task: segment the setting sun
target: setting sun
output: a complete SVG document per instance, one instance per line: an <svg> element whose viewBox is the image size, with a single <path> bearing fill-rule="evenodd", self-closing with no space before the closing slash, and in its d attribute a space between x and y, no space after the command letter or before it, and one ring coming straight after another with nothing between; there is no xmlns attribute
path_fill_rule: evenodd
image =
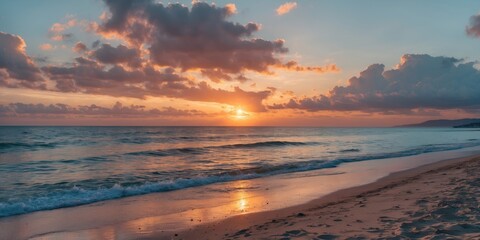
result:
<svg viewBox="0 0 480 240"><path fill-rule="evenodd" d="M235 111L235 117L238 119L245 119L248 115L243 109L239 108Z"/></svg>

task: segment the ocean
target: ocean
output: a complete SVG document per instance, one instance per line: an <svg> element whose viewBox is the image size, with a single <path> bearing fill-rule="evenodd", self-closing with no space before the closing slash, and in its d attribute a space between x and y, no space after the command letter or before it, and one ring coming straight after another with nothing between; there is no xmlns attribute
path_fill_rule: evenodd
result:
<svg viewBox="0 0 480 240"><path fill-rule="evenodd" d="M257 178L290 173L303 172L327 168L332 169L349 162L378 161L385 159L480 146L479 131L471 129L435 128L305 128L283 127L0 127L0 217L4 217L45 210L82 205L95 202L151 193L172 191L224 182Z"/></svg>

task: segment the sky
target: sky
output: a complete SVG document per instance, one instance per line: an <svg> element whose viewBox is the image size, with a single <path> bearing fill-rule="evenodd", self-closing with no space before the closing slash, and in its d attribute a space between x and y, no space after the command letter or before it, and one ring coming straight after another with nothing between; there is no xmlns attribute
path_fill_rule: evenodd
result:
<svg viewBox="0 0 480 240"><path fill-rule="evenodd" d="M213 2L187 1L170 2L151 0L95 0L75 1L43 0L0 1L0 125L138 125L305 126L343 127L348 126L391 126L434 119L476 118L480 116L480 1L424 1L356 0L326 1L217 1Z"/></svg>

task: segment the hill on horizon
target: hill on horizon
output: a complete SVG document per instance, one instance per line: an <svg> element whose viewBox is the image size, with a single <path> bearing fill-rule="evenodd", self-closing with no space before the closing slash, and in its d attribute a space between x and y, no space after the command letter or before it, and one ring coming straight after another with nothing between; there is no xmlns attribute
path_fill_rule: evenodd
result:
<svg viewBox="0 0 480 240"><path fill-rule="evenodd" d="M458 126L471 124L480 122L480 119L474 119L469 118L467 119L453 119L455 120L444 119L430 120L423 122L414 124L410 124L397 126L395 127L453 127Z"/></svg>

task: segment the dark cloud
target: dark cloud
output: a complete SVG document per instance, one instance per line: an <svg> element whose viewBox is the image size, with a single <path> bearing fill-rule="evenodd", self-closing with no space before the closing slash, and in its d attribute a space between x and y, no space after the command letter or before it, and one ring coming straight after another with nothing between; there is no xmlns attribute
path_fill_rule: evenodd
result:
<svg viewBox="0 0 480 240"><path fill-rule="evenodd" d="M45 56L39 56L37 57L30 57L37 63L47 63L49 62L49 58Z"/></svg>
<svg viewBox="0 0 480 240"><path fill-rule="evenodd" d="M214 82L221 82L222 80L231 81L233 78L229 75L218 69L213 70L209 69L202 69L201 71L202 75L207 77Z"/></svg>
<svg viewBox="0 0 480 240"><path fill-rule="evenodd" d="M467 34L471 36L480 38L480 14L476 14L478 15L475 15L470 18L470 22L466 29Z"/></svg>
<svg viewBox="0 0 480 240"><path fill-rule="evenodd" d="M196 83L190 79L186 78L175 72L174 68L166 68L161 71L149 66L131 69L127 69L119 65L115 65L108 67L91 59L79 57L72 66L47 66L42 68L43 72L52 80L56 82L56 87L58 91L67 92L81 92L93 94L127 97L144 98L147 96L163 96L184 99L194 101L213 102L241 106L249 111L266 111L263 102L271 93L271 91L263 91L255 92L245 91L237 87L232 90L233 91L213 88L205 82Z"/></svg>
<svg viewBox="0 0 480 240"><path fill-rule="evenodd" d="M43 71L49 78L57 83L57 87L60 91L69 92L81 92L120 96L141 97L148 95L148 91L143 87L145 83L154 84L165 82L185 81L188 80L175 73L173 69L168 68L161 71L156 70L150 67L128 70L120 65L116 65L109 67L102 65L90 59L79 57L73 65L68 67L62 66L47 66L42 68ZM135 88L135 84L140 85ZM120 92L121 88L124 92Z"/></svg>
<svg viewBox="0 0 480 240"><path fill-rule="evenodd" d="M103 44L97 49L91 52L91 56L99 61L99 62L107 64L113 64L126 63L132 67L140 67L141 63L140 55L140 51L137 49L131 49L121 44L116 47L113 47L109 44Z"/></svg>
<svg viewBox="0 0 480 240"><path fill-rule="evenodd" d="M202 69L201 72L202 75L208 77L211 81L215 82L230 81L235 80L242 83L248 81L249 79L242 74L238 74L237 76L233 76L222 71L223 70L216 69L212 70L208 69Z"/></svg>
<svg viewBox="0 0 480 240"><path fill-rule="evenodd" d="M153 1L112 1L105 1L111 12L111 17L100 26L100 31L106 33L114 32L126 37L130 42L150 45L150 57L156 65L178 67L185 70L199 68L204 68L208 69L219 68L226 72L238 73L244 69L259 71L266 71L268 66L278 63L278 59L275 58L274 54L288 51L283 45L283 41L268 41L260 39L246 39L259 29L258 25L251 23L244 25L227 21L226 18L233 14L228 7L218 7L200 2L194 3L191 9L180 4L170 4L165 6L161 3L157 3Z"/></svg>
<svg viewBox="0 0 480 240"><path fill-rule="evenodd" d="M23 116L30 115L34 116L55 115L69 115L92 116L105 116L128 117L145 117L147 116L154 117L171 116L169 117L188 116L197 116L206 115L206 113L196 110L182 110L171 107L165 107L161 109L154 108L152 109L146 109L146 107L141 105L136 105L124 106L121 102L116 102L111 108L99 106L94 104L75 107L60 103L47 105L43 104L12 103L5 105L0 105L0 116L7 117Z"/></svg>
<svg viewBox="0 0 480 240"><path fill-rule="evenodd" d="M97 40L93 42L91 46L93 49L97 48L101 43L99 40Z"/></svg>
<svg viewBox="0 0 480 240"><path fill-rule="evenodd" d="M338 86L334 88L326 95L296 99L291 99L287 104L278 104L270 107L274 109L285 108L303 109L311 111L329 110L346 111L363 111L376 112L399 111L414 109L463 109L480 108L480 71L474 67L474 63L470 62L466 63L459 59L444 57L433 57L429 55L417 55L409 54L403 56L399 65L394 69L385 71L383 64L372 64L358 76L350 78L347 86Z"/></svg>
<svg viewBox="0 0 480 240"><path fill-rule="evenodd" d="M104 0L111 14L96 30L103 35L121 37L131 44L137 46L144 45L148 49L151 61L158 66L180 68L184 71L192 69L201 69L209 76L213 76L213 81L219 81L218 73L222 74L221 80L230 80L239 78L228 77L224 75L242 73L243 71L268 72L270 67L280 67L285 68L277 55L288 52L283 40L268 41L251 36L260 29L256 23L241 24L232 22L227 20L236 10L234 4L229 4L223 7L219 7L201 2L195 2L191 8L178 4L171 4L165 5L152 0L130 1L124 1ZM296 65L298 70L323 72L318 67L306 68ZM331 68L324 68L325 72Z"/></svg>
<svg viewBox="0 0 480 240"><path fill-rule="evenodd" d="M11 87L41 88L45 88L44 81L38 69L32 59L25 52L26 45L24 41L21 37L3 32L0 32L0 72L4 72L0 76L0 84L4 86Z"/></svg>

